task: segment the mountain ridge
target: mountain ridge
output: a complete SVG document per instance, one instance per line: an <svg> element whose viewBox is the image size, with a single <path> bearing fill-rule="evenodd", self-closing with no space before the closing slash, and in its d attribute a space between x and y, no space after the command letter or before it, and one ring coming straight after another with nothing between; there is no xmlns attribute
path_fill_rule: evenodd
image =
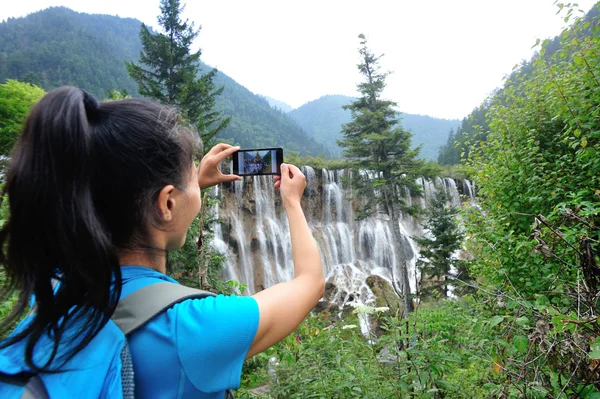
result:
<svg viewBox="0 0 600 399"><path fill-rule="evenodd" d="M141 21L131 18L123 18L109 15L80 13L65 7L51 7L22 17L8 19L0 23L0 83L10 79L33 83L47 90L63 85L74 85L85 89L99 98L106 98L108 89L126 90L133 95L137 95L137 86L129 76L124 61L138 61L141 48L139 34ZM223 111L224 115L233 117L230 126L219 133L219 139L246 147L265 147L282 146L288 151L297 151L300 155L329 156L326 147L312 138L293 120L281 112L272 109L266 100L254 94L225 74L218 72L215 78L216 87L225 84L224 93L216 98L216 108ZM201 64L202 74L213 68Z"/></svg>

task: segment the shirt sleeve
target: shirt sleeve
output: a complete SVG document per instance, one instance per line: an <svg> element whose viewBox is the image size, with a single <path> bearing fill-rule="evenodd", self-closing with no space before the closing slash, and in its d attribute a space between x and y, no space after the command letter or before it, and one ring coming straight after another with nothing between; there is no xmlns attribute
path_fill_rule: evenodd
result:
<svg viewBox="0 0 600 399"><path fill-rule="evenodd" d="M243 363L257 331L259 320L259 311L258 306L254 298L250 297L226 296L219 296L184 301L173 308L176 312L176 337L178 356L185 374L197 390L204 392L218 392L223 390L239 388Z"/></svg>

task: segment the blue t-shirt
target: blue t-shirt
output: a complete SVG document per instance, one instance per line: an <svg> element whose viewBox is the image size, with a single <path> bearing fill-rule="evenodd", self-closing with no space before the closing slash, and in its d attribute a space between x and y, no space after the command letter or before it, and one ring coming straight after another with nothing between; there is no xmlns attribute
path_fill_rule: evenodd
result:
<svg viewBox="0 0 600 399"><path fill-rule="evenodd" d="M136 389L135 398L185 398L222 399L227 389L239 388L242 366L257 331L259 319L259 308L253 297L220 296L201 299L190 299L174 306L131 335L128 340L133 359ZM121 298L148 284L148 279L155 279L157 283L164 281L177 282L161 273L148 268L135 266L122 266L123 288Z"/></svg>

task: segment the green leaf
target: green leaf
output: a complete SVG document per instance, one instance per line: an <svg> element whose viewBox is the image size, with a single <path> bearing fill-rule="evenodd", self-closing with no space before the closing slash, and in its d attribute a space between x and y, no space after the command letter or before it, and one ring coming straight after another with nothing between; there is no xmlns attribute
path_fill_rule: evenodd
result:
<svg viewBox="0 0 600 399"><path fill-rule="evenodd" d="M580 143L581 147L584 148L587 146L588 142L586 139L583 139Z"/></svg>
<svg viewBox="0 0 600 399"><path fill-rule="evenodd" d="M593 350L595 351L590 351L589 354L590 359L595 360L596 360L600 359L600 350Z"/></svg>
<svg viewBox="0 0 600 399"><path fill-rule="evenodd" d="M490 326L490 327L494 327L501 323L504 319L504 316L500 316L498 315L493 317L488 321Z"/></svg>
<svg viewBox="0 0 600 399"><path fill-rule="evenodd" d="M518 335L514 337L513 342L514 347L515 347L519 352L524 353L528 350L529 343L527 337L522 335Z"/></svg>

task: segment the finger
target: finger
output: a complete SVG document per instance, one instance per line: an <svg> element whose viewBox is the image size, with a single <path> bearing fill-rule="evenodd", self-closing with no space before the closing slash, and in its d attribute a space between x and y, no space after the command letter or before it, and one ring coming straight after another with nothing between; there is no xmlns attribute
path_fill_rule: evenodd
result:
<svg viewBox="0 0 600 399"><path fill-rule="evenodd" d="M224 174L223 177L223 181L226 182L231 182L235 181L242 180L242 177L237 175L231 174Z"/></svg>
<svg viewBox="0 0 600 399"><path fill-rule="evenodd" d="M230 146L229 147L222 150L221 152L214 154L214 158L217 162L218 163L222 162L224 159L238 151L241 148L238 146L234 147Z"/></svg>
<svg viewBox="0 0 600 399"><path fill-rule="evenodd" d="M227 149L232 147L231 145L224 143L220 143L211 148L211 150L207 153L207 157L209 155L214 155L219 153Z"/></svg>
<svg viewBox="0 0 600 399"><path fill-rule="evenodd" d="M282 163L281 166L281 179L284 180L289 180L292 176L290 175L290 171L288 165Z"/></svg>
<svg viewBox="0 0 600 399"><path fill-rule="evenodd" d="M297 167L295 165L289 164L288 166L290 170L290 171L293 176L300 175L304 176L301 170Z"/></svg>
<svg viewBox="0 0 600 399"><path fill-rule="evenodd" d="M278 189L280 188L281 182L280 180L279 180L275 182L274 187Z"/></svg>
<svg viewBox="0 0 600 399"><path fill-rule="evenodd" d="M274 180L277 181L281 180L281 176L279 175L274 175Z"/></svg>

